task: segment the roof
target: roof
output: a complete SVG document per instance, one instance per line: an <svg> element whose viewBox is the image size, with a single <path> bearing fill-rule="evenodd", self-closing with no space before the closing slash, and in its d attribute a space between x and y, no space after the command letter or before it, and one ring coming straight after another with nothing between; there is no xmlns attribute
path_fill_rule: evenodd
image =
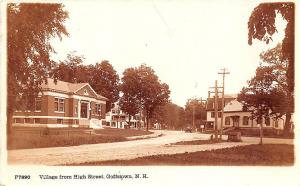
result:
<svg viewBox="0 0 300 186"><path fill-rule="evenodd" d="M237 95L235 94L225 94L224 97L224 106L231 101L236 99ZM207 104L206 109L209 110L214 110L214 97L210 98L207 98ZM218 110L221 110L222 109L221 104L222 106L222 99L220 96L218 99Z"/></svg>
<svg viewBox="0 0 300 186"><path fill-rule="evenodd" d="M226 106L224 108L224 112L240 111L243 111L243 104L235 99L236 100L233 100L226 104Z"/></svg>
<svg viewBox="0 0 300 186"><path fill-rule="evenodd" d="M71 83L63 81L57 80L56 84L54 81L55 80L51 78L47 78L47 84L45 83L44 82L41 86L42 90L47 90L52 91L65 93L70 94L74 94L76 95L78 91L82 88L86 86L89 86L92 91L93 91L96 96L94 97L97 99L108 100L107 98L103 96L96 93L91 86L87 83Z"/></svg>

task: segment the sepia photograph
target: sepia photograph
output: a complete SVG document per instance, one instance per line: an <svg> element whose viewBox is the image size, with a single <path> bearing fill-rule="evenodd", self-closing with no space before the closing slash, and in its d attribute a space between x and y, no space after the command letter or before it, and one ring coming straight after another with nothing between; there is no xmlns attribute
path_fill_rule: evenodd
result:
<svg viewBox="0 0 300 186"><path fill-rule="evenodd" d="M130 185L128 180L144 180L145 184L150 184L151 174L144 170L159 168L166 171L173 168L182 170L192 169L215 168L224 171L231 167L248 168L260 171L271 170L294 170L296 163L296 145L295 140L297 132L295 112L295 27L296 7L295 2L268 1L220 0L204 1L154 0L150 1L122 0L111 1L101 0L97 1L21 1L15 2L5 1L1 3L1 46L5 45L1 50L1 83L5 88L1 90L2 109L1 118L2 129L1 161L11 168L24 167L23 172L27 168L43 166L50 169L52 173L39 172L32 174L13 173L5 179L16 181L17 185L26 180L70 180L74 181L79 180L126 180L126 184ZM58 167L85 170L85 174L54 174ZM112 174L107 172L95 174L87 170L96 170L107 166L114 170L128 170ZM228 185L251 185L245 181ZM300 184L295 180L291 179L291 185ZM202 185L214 185L205 181ZM255 185L264 185L268 182L262 182ZM133 172L135 166L139 173ZM284 183L281 178L277 184Z"/></svg>

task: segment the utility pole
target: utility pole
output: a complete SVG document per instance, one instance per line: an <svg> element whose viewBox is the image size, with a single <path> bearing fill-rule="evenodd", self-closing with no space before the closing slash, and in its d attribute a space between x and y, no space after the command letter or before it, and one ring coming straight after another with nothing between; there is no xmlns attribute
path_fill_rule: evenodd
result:
<svg viewBox="0 0 300 186"><path fill-rule="evenodd" d="M217 123L218 119L218 87L217 80L215 80L215 91L214 89L215 95L215 100L214 98L215 103L214 104L215 112L214 117L215 115L215 137L217 141L218 139L218 121Z"/></svg>
<svg viewBox="0 0 300 186"><path fill-rule="evenodd" d="M224 68L220 70L222 71L217 73L220 74L222 74L222 81L223 79L222 86L222 105L221 109L222 107L221 116L221 124L220 139L222 140L223 129L224 113L224 98L225 82L225 76L226 74L230 74L231 73L227 71L227 73L225 68Z"/></svg>
<svg viewBox="0 0 300 186"><path fill-rule="evenodd" d="M202 104L202 97L200 97L200 121L199 126L201 129L202 121L202 107L203 109Z"/></svg>
<svg viewBox="0 0 300 186"><path fill-rule="evenodd" d="M218 83L216 79L215 81L215 85L214 87L210 87L210 88L214 88L214 91L212 92L211 90L210 93L215 93L213 94L215 95L214 98L214 111L215 123L214 127L215 133L215 139L218 140L218 94L222 92L220 92L219 93L218 88L222 88L223 87L218 87Z"/></svg>
<svg viewBox="0 0 300 186"><path fill-rule="evenodd" d="M194 132L195 128L195 101L194 99L192 105L193 103L193 109L192 122L192 129Z"/></svg>

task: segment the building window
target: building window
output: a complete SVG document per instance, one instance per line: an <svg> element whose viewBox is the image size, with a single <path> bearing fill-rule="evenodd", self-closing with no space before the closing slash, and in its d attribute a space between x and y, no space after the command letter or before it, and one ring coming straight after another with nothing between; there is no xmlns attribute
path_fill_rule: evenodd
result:
<svg viewBox="0 0 300 186"><path fill-rule="evenodd" d="M37 97L39 98L35 98L35 111L41 111L41 105L42 101L41 97Z"/></svg>
<svg viewBox="0 0 300 186"><path fill-rule="evenodd" d="M261 119L260 117L256 119L257 121L257 125L262 123L262 117Z"/></svg>
<svg viewBox="0 0 300 186"><path fill-rule="evenodd" d="M211 118L214 118L215 117L215 113L213 112L211 112Z"/></svg>
<svg viewBox="0 0 300 186"><path fill-rule="evenodd" d="M40 118L34 118L34 124L40 124Z"/></svg>
<svg viewBox="0 0 300 186"><path fill-rule="evenodd" d="M221 112L218 112L218 118L221 118L222 114Z"/></svg>
<svg viewBox="0 0 300 186"><path fill-rule="evenodd" d="M63 119L57 119L57 124L63 124Z"/></svg>
<svg viewBox="0 0 300 186"><path fill-rule="evenodd" d="M30 123L30 118L25 118L25 123Z"/></svg>
<svg viewBox="0 0 300 186"><path fill-rule="evenodd" d="M81 102L81 106L80 113L81 111L80 116L82 118L88 118L88 111L89 107L88 109L88 103L86 102Z"/></svg>
<svg viewBox="0 0 300 186"><path fill-rule="evenodd" d="M78 120L74 120L74 125L78 125L79 124Z"/></svg>
<svg viewBox="0 0 300 186"><path fill-rule="evenodd" d="M16 118L15 121L15 123L24 123L24 119L22 118Z"/></svg>
<svg viewBox="0 0 300 186"><path fill-rule="evenodd" d="M230 125L230 117L226 117L225 120L225 125Z"/></svg>
<svg viewBox="0 0 300 186"><path fill-rule="evenodd" d="M55 111L62 112L64 112L64 99L60 98L55 98L54 104L55 106Z"/></svg>
<svg viewBox="0 0 300 186"><path fill-rule="evenodd" d="M112 112L113 114L117 112L113 109Z"/></svg>
<svg viewBox="0 0 300 186"><path fill-rule="evenodd" d="M249 117L248 116L244 116L243 119L243 125L249 125Z"/></svg>
<svg viewBox="0 0 300 186"><path fill-rule="evenodd" d="M101 105L99 104L97 104L95 105L96 109L96 115L101 115Z"/></svg>
<svg viewBox="0 0 300 186"><path fill-rule="evenodd" d="M269 117L265 117L265 124L266 126L270 126L270 118Z"/></svg>
<svg viewBox="0 0 300 186"><path fill-rule="evenodd" d="M116 127L116 123L114 122L112 122L111 125L111 127Z"/></svg>
<svg viewBox="0 0 300 186"><path fill-rule="evenodd" d="M275 127L278 128L278 120L277 119L273 122L275 122Z"/></svg>

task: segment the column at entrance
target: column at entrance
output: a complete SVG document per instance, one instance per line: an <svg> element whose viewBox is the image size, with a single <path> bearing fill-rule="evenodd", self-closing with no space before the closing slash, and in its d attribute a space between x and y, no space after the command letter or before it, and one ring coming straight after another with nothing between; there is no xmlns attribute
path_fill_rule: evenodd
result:
<svg viewBox="0 0 300 186"><path fill-rule="evenodd" d="M87 112L87 117L90 121L91 117L91 102L89 101L87 105L87 109L88 107Z"/></svg>
<svg viewBox="0 0 300 186"><path fill-rule="evenodd" d="M77 114L78 119L80 119L81 107L81 100L78 100L78 104L77 109L78 107L77 111L78 109Z"/></svg>

